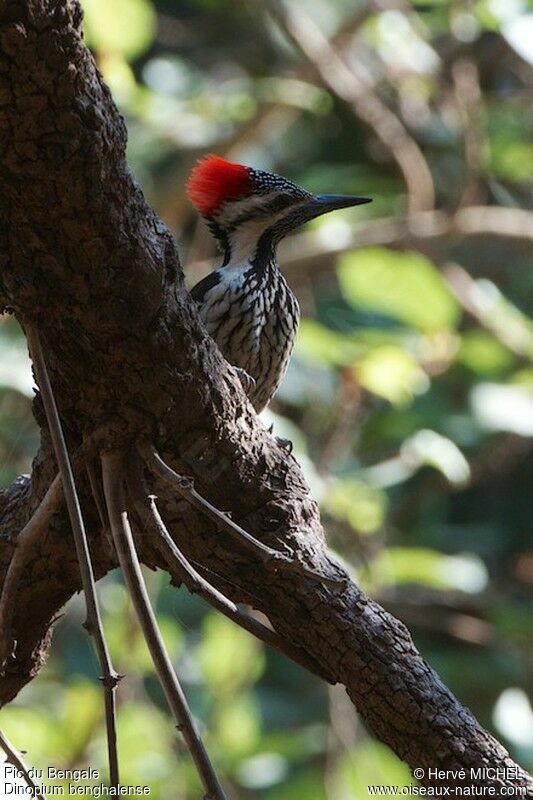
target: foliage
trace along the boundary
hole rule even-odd
[[[295,357],[272,411],[276,430],[291,437],[322,509],[329,541],[370,593],[408,623],[420,648],[450,686],[526,767],[533,767],[532,659],[533,547],[530,492],[533,476],[533,288],[531,220],[513,237],[489,224],[481,236],[454,227],[455,213],[487,206],[532,209],[532,65],[531,6],[526,0],[406,3],[385,11],[385,4],[320,0],[290,6],[318,23],[363,81],[366,92],[383,100],[401,122],[431,168],[440,217],[429,211],[405,221],[410,202],[398,164],[398,140],[387,149],[374,129],[311,68],[268,13],[269,4],[220,0],[85,0],[87,39],[129,125],[129,159],[150,200],[176,235],[191,284],[203,274],[213,245],[184,199],[184,179],[196,158],[208,149],[282,173],[312,190],[373,195],[374,203],[322,219],[284,248],[285,271],[301,301],[304,317]],[[408,784],[409,771],[350,716],[349,706],[308,674],[263,647],[157,575],[148,575],[164,634],[214,758],[232,784],[232,798],[327,800],[366,796],[367,783]],[[105,775],[105,742],[96,663],[83,631],[80,598],[74,599],[59,626],[50,661],[39,677],[2,714],[2,726],[35,765],[96,766]],[[185,753],[178,747],[119,576],[110,574],[100,585],[109,640],[120,671],[128,674],[119,691],[119,737],[125,782],[149,784],[155,797],[198,797],[197,779]],[[32,384],[22,335],[10,318],[0,324],[0,441],[3,485],[28,468],[38,439],[31,417]]]

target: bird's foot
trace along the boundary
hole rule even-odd
[[[256,386],[256,382],[254,378],[242,368],[234,367],[236,373],[247,396],[250,396]]]
[[[290,440],[283,438],[279,437],[275,437],[277,443],[285,452],[289,457],[292,453],[293,449],[293,444]]]

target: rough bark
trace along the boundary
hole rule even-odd
[[[23,322],[27,318],[39,327],[59,407],[72,451],[98,430],[100,449],[131,449],[138,440],[150,440],[176,468],[194,477],[198,489],[215,505],[232,513],[232,518],[268,545],[292,554],[312,569],[335,578],[343,572],[327,553],[317,507],[293,458],[287,456],[258,421],[239,384],[199,322],[188,295],[171,236],[147,204],[127,168],[125,159],[126,129],[80,35],[81,15],[78,0],[6,0],[0,3],[0,123],[1,137],[0,252],[0,300]],[[342,682],[370,729],[412,766],[450,770],[474,767],[515,767],[504,748],[484,730],[450,692],[416,650],[407,629],[349,582],[341,589],[292,572],[267,570],[231,539],[163,487],[157,487],[166,521],[180,547],[234,600],[247,602],[266,613],[279,634],[310,652],[334,682]],[[16,652],[0,682],[0,700],[7,703],[38,672],[50,643],[52,623],[64,602],[81,586],[66,514],[61,514],[51,524],[27,568],[18,598],[15,624]],[[44,435],[31,477],[19,479],[1,495],[1,575],[6,570],[17,535],[56,472],[38,397],[35,412]],[[117,565],[80,471],[78,477],[98,576]],[[165,568],[148,539],[139,539],[144,562]],[[498,777],[494,786],[516,785],[512,778]],[[449,777],[443,783],[456,784],[462,780]],[[517,766],[521,781],[529,780]]]

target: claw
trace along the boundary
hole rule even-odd
[[[279,446],[285,451],[287,455],[291,456],[293,449],[293,444],[290,440],[279,437],[276,437],[276,441]]]
[[[254,378],[242,368],[234,367],[234,369],[240,381],[247,396],[251,394],[255,388],[256,382]]]

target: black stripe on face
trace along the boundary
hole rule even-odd
[[[233,232],[243,225],[250,221],[275,215],[305,198],[296,198],[286,195],[280,194],[270,200],[244,212],[235,218],[224,228],[228,232]]]

